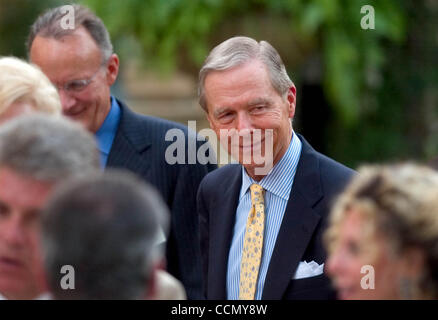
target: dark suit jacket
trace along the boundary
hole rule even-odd
[[[121,108],[121,119],[107,162],[107,167],[115,167],[128,169],[156,187],[171,210],[170,228],[166,248],[167,270],[182,282],[186,290],[188,299],[203,299],[202,290],[201,263],[200,259],[198,218],[196,212],[196,193],[200,182],[206,174],[216,168],[216,165],[185,164],[179,164],[169,165],[165,160],[165,150],[172,142],[165,141],[165,136],[168,129],[177,128],[183,130],[187,140],[187,127],[162,119],[136,114],[129,110],[122,102],[118,101]]]
[[[261,299],[329,299],[335,296],[328,279],[325,275],[295,280],[293,277],[300,261],[314,261],[321,265],[325,260],[326,256],[322,241],[323,231],[331,203],[335,195],[339,193],[353,174],[352,170],[317,152],[306,142],[302,136],[298,135],[302,143],[302,150],[290,196],[276,242],[266,277]],[[200,218],[201,250],[203,266],[204,284],[204,289],[207,299],[226,299],[226,281],[228,257],[232,239],[239,194],[242,180],[241,165],[236,164],[225,166],[207,175],[202,181],[198,191],[198,210]]]

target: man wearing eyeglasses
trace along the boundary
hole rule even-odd
[[[179,128],[187,134],[187,127],[164,120],[136,114],[129,110],[125,104],[111,95],[110,88],[116,80],[119,69],[119,58],[114,52],[108,32],[101,20],[88,9],[82,6],[74,5],[74,29],[63,28],[62,20],[65,14],[61,7],[51,9],[39,16],[31,27],[27,45],[30,60],[41,68],[59,91],[64,115],[80,123],[97,137],[103,167],[121,167],[132,171],[154,185],[161,193],[171,210],[171,226],[166,245],[167,270],[183,283],[189,299],[202,299],[202,289],[198,225],[196,210],[196,193],[200,182],[207,173],[216,167],[212,164],[205,165],[197,164],[193,165],[169,164],[165,161],[165,151],[170,142],[165,141],[166,132],[170,129]]]

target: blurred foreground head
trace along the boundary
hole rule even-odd
[[[41,211],[53,189],[60,182],[71,176],[86,175],[99,168],[99,156],[94,138],[80,126],[62,117],[48,117],[44,115],[33,114],[16,118],[0,126],[0,295],[9,299],[35,299],[46,291],[39,238],[40,234],[40,217]]]
[[[358,174],[337,201],[332,212],[330,224],[325,236],[329,254],[327,269],[333,280],[340,299],[437,299],[438,279],[438,173],[428,168],[407,164],[390,166],[371,166],[360,169]]]
[[[61,115],[61,104],[59,96],[56,89],[49,80],[39,68],[15,57],[2,57],[0,60],[0,123],[5,121],[18,115],[25,114],[34,111],[39,111],[54,115]]]
[[[108,171],[104,173],[70,180],[57,190],[49,203],[43,219],[43,239],[45,262],[51,291],[56,299],[131,299],[154,298],[154,269],[161,258],[163,253],[157,245],[167,227],[168,212],[158,193],[153,188],[130,173],[121,171]],[[74,290],[62,288],[63,275],[60,271],[63,266],[69,266],[74,273]]]

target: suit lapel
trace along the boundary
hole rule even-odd
[[[302,142],[302,150],[300,159],[289,199],[273,252],[265,281],[262,299],[271,299],[276,300],[281,299],[283,294],[294,275],[297,267],[312,237],[314,231],[320,219],[320,215],[312,208],[323,196],[320,180],[320,176],[319,161],[314,150],[310,146],[300,135],[299,137]]]
[[[208,288],[209,292],[208,296],[212,299],[226,299],[226,277],[227,273],[228,257],[231,244],[235,221],[235,215],[238,203],[238,199],[242,180],[241,173],[241,165],[235,165],[229,176],[228,180],[226,176],[218,186],[217,190],[222,191],[221,195],[216,198],[213,204],[214,210],[210,216],[210,224],[209,228],[211,235],[209,253]]]
[[[118,101],[121,109],[121,117],[120,122],[107,162],[107,167],[120,167],[125,168],[144,176],[148,170],[150,165],[149,161],[144,160],[148,158],[146,153],[152,143],[149,139],[144,121],[137,115],[128,109],[122,102]]]

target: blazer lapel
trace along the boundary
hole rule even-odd
[[[211,299],[226,299],[226,280],[229,251],[231,244],[235,220],[235,215],[238,203],[238,199],[242,180],[241,173],[241,166],[236,164],[230,174],[230,179],[224,178],[218,186],[218,190],[223,194],[215,199],[212,208],[216,208],[210,215],[210,237],[208,281],[208,297]]]
[[[152,143],[149,139],[144,122],[140,117],[128,109],[122,102],[118,100],[121,110],[121,117],[119,125],[107,162],[107,167],[122,167],[143,175],[146,173],[150,166],[150,162],[144,160],[148,157],[144,154]]]
[[[265,281],[262,299],[268,299],[277,300],[281,298],[292,278],[320,219],[320,215],[312,208],[323,196],[320,180],[320,176],[319,161],[314,150],[310,146],[300,135],[299,137],[302,142],[302,150],[300,159],[289,199],[273,252]]]

